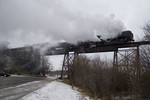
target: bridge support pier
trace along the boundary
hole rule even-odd
[[[141,66],[140,59],[139,46],[137,46],[136,59],[137,64],[136,62],[137,66],[136,64],[137,67],[137,77],[139,78],[141,75]]]
[[[118,70],[118,50],[117,50],[115,51],[114,52],[113,64],[113,68],[117,70]]]
[[[73,64],[75,59],[78,55],[78,53],[73,52],[75,53],[71,53],[67,52],[64,56],[62,68],[61,75],[60,79],[61,78],[62,79],[66,77],[69,78],[70,65],[72,65]]]
[[[139,46],[135,46],[137,47],[132,49],[118,50],[114,51],[113,66],[114,69],[118,71],[119,70],[123,70],[129,72],[129,71],[133,71],[137,76],[138,77],[140,77],[141,71],[140,59]]]

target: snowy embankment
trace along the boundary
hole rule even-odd
[[[20,99],[23,100],[90,100],[89,97],[82,96],[80,92],[76,90],[78,89],[77,88],[73,88],[73,87],[67,84],[57,81],[53,81],[42,88],[31,93],[27,95]]]

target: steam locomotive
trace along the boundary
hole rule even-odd
[[[133,33],[131,31],[127,30],[128,31],[122,31],[121,34],[120,33],[117,37],[111,38],[105,39],[107,40],[101,39],[101,36],[99,35],[96,36],[101,40],[99,41],[92,41],[78,42],[77,46],[79,46],[81,48],[90,48],[103,46],[108,45],[113,45],[118,44],[129,43],[134,41],[133,37]]]
[[[101,39],[101,36],[99,35],[96,36],[102,41],[100,42],[120,42],[125,43],[129,42],[134,41],[133,37],[133,33],[131,31],[127,30],[128,31],[122,31],[121,34],[120,33],[117,37],[113,38],[109,38],[105,40]]]
[[[127,30],[128,31],[122,31],[117,37],[111,38],[105,39],[107,40],[101,39],[101,36],[99,35],[96,36],[101,40],[99,41],[81,41],[76,44],[73,44],[65,42],[60,44],[59,46],[67,50],[73,50],[79,48],[91,48],[104,46],[111,45],[121,44],[125,43],[129,43],[134,41],[133,37],[133,33],[131,31]]]

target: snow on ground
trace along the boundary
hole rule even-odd
[[[89,97],[83,97],[79,91],[77,91],[77,88],[73,88],[73,87],[67,84],[57,81],[53,81],[42,88],[31,93],[27,95],[20,99],[21,100],[90,100]]]
[[[18,85],[17,86],[9,87],[2,89],[0,90],[5,90],[13,88],[18,88],[23,86],[32,85],[30,84],[40,83],[40,81],[35,81],[31,82],[28,82],[24,84]]]
[[[29,77],[26,75],[22,75],[12,74],[11,77]]]
[[[53,79],[51,80],[57,79],[57,76],[45,76],[49,79]]]

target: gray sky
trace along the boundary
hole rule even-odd
[[[131,30],[134,34],[136,40],[143,37],[143,33],[142,28],[146,21],[150,20],[149,18],[150,14],[150,0],[0,0],[0,42],[5,41],[10,42],[9,47],[20,47],[25,45],[29,45],[37,43],[50,42],[52,43],[64,40],[70,42],[76,42],[82,40],[99,40],[96,38],[96,34],[101,34],[103,38],[112,37],[116,36],[119,32],[126,29]]]

